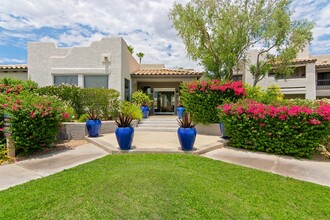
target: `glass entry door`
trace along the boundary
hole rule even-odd
[[[154,91],[154,114],[175,114],[175,108],[176,104],[175,95],[175,89],[173,88],[174,89],[155,88]]]

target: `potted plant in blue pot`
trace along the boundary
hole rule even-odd
[[[121,113],[120,113],[118,118],[115,121],[117,127],[115,131],[116,138],[120,149],[123,150],[130,150],[132,146],[132,143],[134,135],[134,129],[132,126],[132,119],[131,115],[125,115]]]
[[[88,130],[89,137],[98,137],[99,135],[102,123],[100,119],[100,114],[95,110],[89,110],[87,118],[89,119],[86,122],[87,132]]]
[[[153,101],[147,94],[142,91],[139,90],[132,93],[132,101],[133,103],[139,105],[143,115],[143,118],[148,118],[149,112],[149,106],[152,105]]]
[[[194,149],[193,148],[195,141],[197,132],[195,126],[190,117],[190,114],[184,113],[184,114],[181,119],[177,119],[179,127],[177,132],[180,144],[182,150],[186,151],[190,151]]]
[[[181,103],[180,102],[177,108],[177,113],[178,119],[182,119],[183,115],[185,111],[185,109]]]

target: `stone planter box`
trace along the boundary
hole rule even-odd
[[[86,127],[86,123],[78,122],[63,122],[61,128],[59,136],[58,134],[58,139],[65,140],[83,140],[88,134]],[[102,125],[101,127],[100,134],[110,133],[114,133],[117,126],[116,127],[115,121],[102,121]],[[138,121],[139,120],[133,120],[133,128],[137,127]]]
[[[218,136],[222,136],[221,132],[220,131],[219,123],[211,123],[213,124],[206,125],[202,124],[198,124],[196,125],[197,133],[198,134],[205,135]]]

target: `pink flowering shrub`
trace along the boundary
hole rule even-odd
[[[3,96],[0,100],[0,104],[3,108],[5,112],[11,116],[11,128],[10,126],[11,136],[14,141],[17,153],[32,153],[40,149],[46,148],[56,140],[56,136],[59,132],[61,122],[67,115],[62,109],[62,104],[57,98],[46,96],[40,96],[26,92],[21,92],[20,95]]]
[[[4,128],[4,108],[7,106],[4,104],[0,104],[0,164],[2,159],[5,155],[5,153],[4,153],[6,150],[5,145]]]
[[[221,104],[225,101],[231,101],[233,102],[245,96],[246,94],[245,90],[241,81],[237,82],[222,82],[218,80],[209,80],[207,81],[195,81],[181,84],[180,97],[183,104],[187,111],[191,113],[192,118],[194,122],[206,124],[213,123],[221,121],[218,116],[216,107]]]
[[[225,120],[226,135],[230,137],[229,145],[233,147],[244,148],[253,150],[298,157],[310,157],[312,152],[330,135],[330,104],[322,102],[315,102],[314,106],[300,105],[291,105],[279,106],[267,105],[251,100],[246,99],[241,102],[226,104],[218,107],[221,117]]]

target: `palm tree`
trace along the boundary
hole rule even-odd
[[[134,52],[134,48],[130,45],[127,46],[127,47],[130,53],[133,54]]]
[[[144,56],[144,53],[140,52],[136,54],[139,59],[141,65],[141,61]]]

